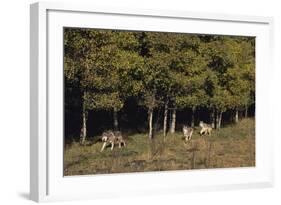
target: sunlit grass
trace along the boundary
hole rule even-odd
[[[153,140],[149,140],[147,134],[135,134],[128,136],[126,141],[127,146],[120,149],[116,146],[112,152],[108,146],[103,152],[100,152],[102,144],[100,141],[88,141],[86,146],[82,146],[75,142],[70,145],[66,146],[64,154],[64,175],[96,174],[151,171],[178,170],[213,168],[246,167],[255,166],[255,123],[254,119],[244,119],[237,124],[224,127],[219,130],[214,130],[211,136],[205,136],[201,137],[198,133],[200,129],[196,129],[190,143],[184,143],[181,131],[174,134],[169,134],[164,141],[162,133],[157,133]]]

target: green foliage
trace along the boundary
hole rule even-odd
[[[85,94],[83,97],[83,103],[85,108],[90,109],[111,109],[120,110],[123,106],[125,98],[138,94],[142,88],[141,83],[137,80],[142,71],[140,69],[143,63],[142,58],[137,54],[138,42],[133,32],[120,32],[99,30],[87,29],[72,29],[70,28],[65,30],[64,34],[65,52],[64,67],[66,79],[73,82],[77,82]]]
[[[123,107],[123,103],[120,99],[120,98],[119,94],[115,92],[107,93],[100,93],[86,92],[84,96],[83,95],[83,99],[85,103],[86,109],[99,109],[110,110],[113,108],[117,109],[118,110],[122,108]]]
[[[224,112],[228,109],[232,108],[233,100],[232,96],[230,95],[229,91],[221,87],[216,87],[215,92],[214,90],[214,95],[211,99],[211,107],[216,108],[216,109],[221,111]]]
[[[67,84],[80,89],[82,94],[82,104],[85,109],[94,110],[102,109],[119,111],[129,97],[134,97],[139,104],[151,109],[162,106],[166,103],[175,108],[189,108],[206,107],[210,109],[216,109],[222,112],[232,109],[241,109],[254,103],[255,89],[255,39],[248,37],[218,36],[155,32],[129,32],[109,30],[70,28],[64,28],[64,73]]]
[[[206,43],[205,54],[208,60],[208,65],[212,72],[209,76],[208,81],[208,94],[210,98],[210,106],[219,110],[224,111],[228,109],[240,108],[244,106],[249,105],[254,102],[253,98],[255,90],[255,63],[254,65],[255,53],[252,38],[242,37],[221,36],[217,38],[212,38]]]

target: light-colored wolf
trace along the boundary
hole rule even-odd
[[[205,123],[202,121],[200,121],[199,126],[201,127],[200,134],[201,135],[206,134],[211,135],[212,130],[212,126],[209,124]]]
[[[104,142],[102,147],[101,149],[101,153],[104,150],[107,145],[107,144],[111,144],[111,150],[113,150],[115,144],[118,144],[120,149],[121,147],[121,145],[126,146],[126,144],[122,136],[122,133],[119,131],[114,132],[110,131],[105,131],[107,132],[103,132],[102,137],[102,141]]]
[[[194,129],[192,128],[187,126],[183,126],[183,134],[185,138],[185,142],[186,141],[192,140],[191,139]]]

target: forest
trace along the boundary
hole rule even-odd
[[[179,33],[109,30],[78,28],[64,28],[64,153],[64,175],[98,174],[152,171],[184,170],[208,168],[250,167],[255,165],[255,37]],[[211,132],[204,135],[201,128],[202,121]]]
[[[179,33],[108,30],[79,28],[64,28],[64,106],[65,142],[78,141],[83,145],[88,138],[100,135],[103,131],[111,129],[132,133],[147,133],[147,138],[152,139],[157,132],[162,132],[164,139],[169,133],[173,133],[184,124],[194,127],[198,125],[200,120],[211,124],[213,128],[220,129],[222,125],[235,124],[243,117],[254,116],[255,108],[255,37],[216,35]]]

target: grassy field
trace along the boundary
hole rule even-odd
[[[87,141],[87,145],[81,146],[76,142],[66,145],[64,153],[64,175],[78,175],[95,174],[118,173],[152,171],[181,170],[197,169],[216,168],[245,167],[255,166],[255,123],[254,119],[244,119],[237,124],[225,127],[218,130],[214,130],[211,136],[199,136],[199,128],[196,129],[191,141],[187,143],[184,142],[182,133],[178,132],[172,135],[167,135],[165,142],[161,133],[157,134],[153,140],[149,140],[146,134],[139,134],[129,135],[126,139],[127,146],[120,149],[116,146],[112,152],[108,146],[103,152],[100,152],[102,142],[96,139]]]

